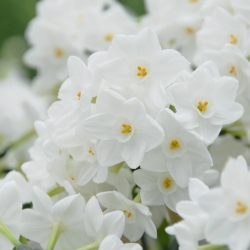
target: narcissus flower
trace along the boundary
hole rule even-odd
[[[83,122],[83,126],[86,132],[96,137],[100,140],[97,146],[97,159],[101,165],[110,166],[124,161],[133,169],[137,168],[140,164],[144,155],[144,153],[152,149],[157,146],[162,142],[164,133],[159,124],[147,114],[143,104],[135,98],[127,100],[114,91],[106,90],[101,92],[97,99],[97,108],[98,114],[89,117]]]

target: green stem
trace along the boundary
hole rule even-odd
[[[246,136],[247,134],[248,133],[244,130],[226,130],[226,133],[236,136]]]
[[[212,245],[208,244],[208,245],[199,246],[198,249],[199,250],[221,250],[227,247],[226,245],[220,246]]]
[[[134,202],[138,203],[142,202],[141,201],[140,191],[133,200]]]
[[[94,242],[86,246],[84,246],[76,250],[98,250],[98,249],[100,245],[100,241],[95,241],[97,242]]]
[[[13,234],[3,223],[0,223],[0,233],[6,237],[15,247],[21,244],[21,243]]]
[[[57,223],[53,226],[49,241],[47,245],[47,246],[46,250],[54,250],[54,248],[56,244],[59,237],[63,230],[62,231],[62,227],[60,223]]]
[[[1,156],[4,156],[5,154],[8,150],[13,149],[17,147],[28,140],[29,139],[33,137],[36,133],[35,129],[33,127],[32,129],[28,131],[24,134],[21,136],[16,140],[12,142],[5,148],[1,154]]]
[[[54,188],[47,192],[47,194],[51,197],[52,197],[63,192],[64,191],[66,190],[62,187],[58,186]]]

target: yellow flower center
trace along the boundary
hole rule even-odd
[[[236,70],[234,66],[233,65],[230,69],[229,73],[236,76],[237,75]]]
[[[165,179],[163,184],[165,188],[169,188],[172,184],[172,180],[170,178],[166,177],[166,179]]]
[[[109,33],[105,35],[104,38],[107,42],[111,42],[113,40],[114,36],[113,34]]]
[[[237,44],[238,42],[238,38],[232,34],[230,36],[230,44]]]
[[[192,3],[195,3],[199,1],[200,0],[188,0]]]
[[[88,151],[88,153],[89,153],[94,156],[95,155],[91,147]]]
[[[79,92],[77,93],[78,99],[79,101],[81,98],[81,92]]]
[[[239,200],[236,204],[236,207],[235,212],[241,214],[246,212],[248,208],[245,204],[240,201]]]
[[[204,103],[200,101],[199,100],[197,107],[198,108],[200,112],[202,112],[206,111],[208,103],[206,100]]]
[[[57,58],[59,58],[63,56],[64,54],[64,50],[59,47],[55,47],[54,50],[54,56]]]
[[[131,126],[126,124],[122,124],[122,128],[121,133],[124,134],[132,132],[132,130]]]
[[[186,33],[192,35],[190,34],[194,34],[195,30],[191,27],[186,27],[185,29]]]
[[[138,69],[137,76],[144,77],[147,75],[147,69],[143,67],[139,66],[136,68]]]
[[[175,149],[180,147],[180,145],[178,141],[177,140],[173,140],[170,145],[170,149]]]
[[[132,213],[128,212],[127,210],[123,210],[123,212],[125,215],[126,216],[129,218],[132,216]]]

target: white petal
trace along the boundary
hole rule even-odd
[[[224,125],[232,123],[236,121],[242,117],[244,110],[243,106],[242,105],[237,103],[230,102],[228,103],[223,103],[223,106],[218,106],[214,115],[210,118],[209,117],[210,122],[214,125]]]
[[[203,182],[198,179],[194,178],[191,178],[189,182],[189,194],[192,201],[197,202],[200,196],[205,193],[209,191],[209,189]]]
[[[179,186],[183,188],[187,186],[188,184],[189,178],[192,177],[192,169],[190,161],[188,158],[183,156],[183,157],[174,158],[172,159],[168,159],[168,168],[171,175]]]
[[[61,221],[65,226],[66,227],[70,228],[70,227],[75,225],[75,223],[78,223],[83,220],[83,213],[86,203],[84,199],[81,195],[77,194],[79,195],[72,195],[65,198],[59,201],[53,206],[52,210],[52,214],[53,218],[57,221]]]
[[[158,174],[157,174],[153,172],[148,171],[140,169],[141,170],[137,170],[133,173],[135,182],[140,188],[148,191],[150,190],[157,189],[157,186]]]
[[[168,87],[180,74],[184,69],[188,67],[189,63],[180,53],[174,50],[169,49],[167,50],[163,50],[155,60],[151,63],[153,64],[152,68],[153,72],[152,77],[156,77],[157,79],[161,80],[164,86],[164,87]]]
[[[82,186],[88,183],[94,177],[97,172],[99,164],[96,162],[92,163],[87,163],[81,166],[79,166],[81,169],[81,171],[80,171],[77,183],[81,186]]]
[[[112,129],[115,119],[114,121],[114,116],[113,116],[110,114],[96,114],[86,119],[83,123],[83,127],[85,131],[94,136],[100,139],[107,140],[113,139],[112,138]]]
[[[32,199],[33,205],[34,210],[38,212],[42,215],[44,216],[48,216],[49,219],[51,215],[52,205],[52,201],[51,199],[44,191],[37,187],[33,187]]]
[[[135,169],[141,164],[144,154],[146,150],[146,143],[134,139],[134,135],[129,141],[125,143],[124,147],[121,154],[123,158],[126,162],[130,168]]]
[[[138,81],[134,74],[134,71],[131,69],[130,64],[125,58],[118,58],[111,61],[109,61],[101,65],[101,69],[102,77],[108,82],[122,87],[126,87]]]
[[[104,215],[104,219],[102,227],[102,235],[106,236],[111,235],[109,234],[116,235],[119,239],[122,235],[124,230],[125,224],[125,217],[123,212],[121,211],[113,211],[115,212],[111,212]]]
[[[123,109],[124,102],[127,100],[124,98],[116,92],[108,89],[107,89],[105,90],[104,90],[98,95],[96,103],[97,111],[100,113],[109,113],[113,115],[114,116],[118,116]]]
[[[145,153],[143,160],[140,167],[146,170],[158,172],[165,172],[168,170],[167,166],[166,157],[162,150],[162,147],[160,146],[150,151]]]
[[[102,141],[100,141],[97,146],[97,156],[99,163],[103,166],[111,166],[119,163],[125,160],[123,158],[121,155],[124,145],[116,140],[112,139],[114,140]]]
[[[166,204],[164,202],[163,194],[158,190],[160,189],[146,190],[142,189],[140,192],[141,196],[142,204],[148,206],[157,206]]]
[[[85,84],[90,84],[91,82],[91,74],[85,63],[79,58],[74,56],[70,56],[67,63],[68,65],[69,76],[73,83],[78,84],[81,86],[83,84],[83,80]]]
[[[104,218],[103,214],[97,199],[94,197],[92,197],[88,202],[85,209],[85,227],[87,232],[89,236],[96,237],[100,230],[103,224]]]
[[[191,96],[202,95],[210,93],[213,89],[214,84],[211,73],[205,68],[200,68],[202,69],[198,69],[193,73],[188,85],[188,91]]]

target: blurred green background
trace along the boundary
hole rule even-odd
[[[35,6],[38,0],[0,0],[0,47],[1,47],[5,39],[11,36],[15,35],[19,35],[23,36],[28,23],[35,15]],[[137,15],[141,15],[145,13],[145,10],[143,0],[118,0]]]

